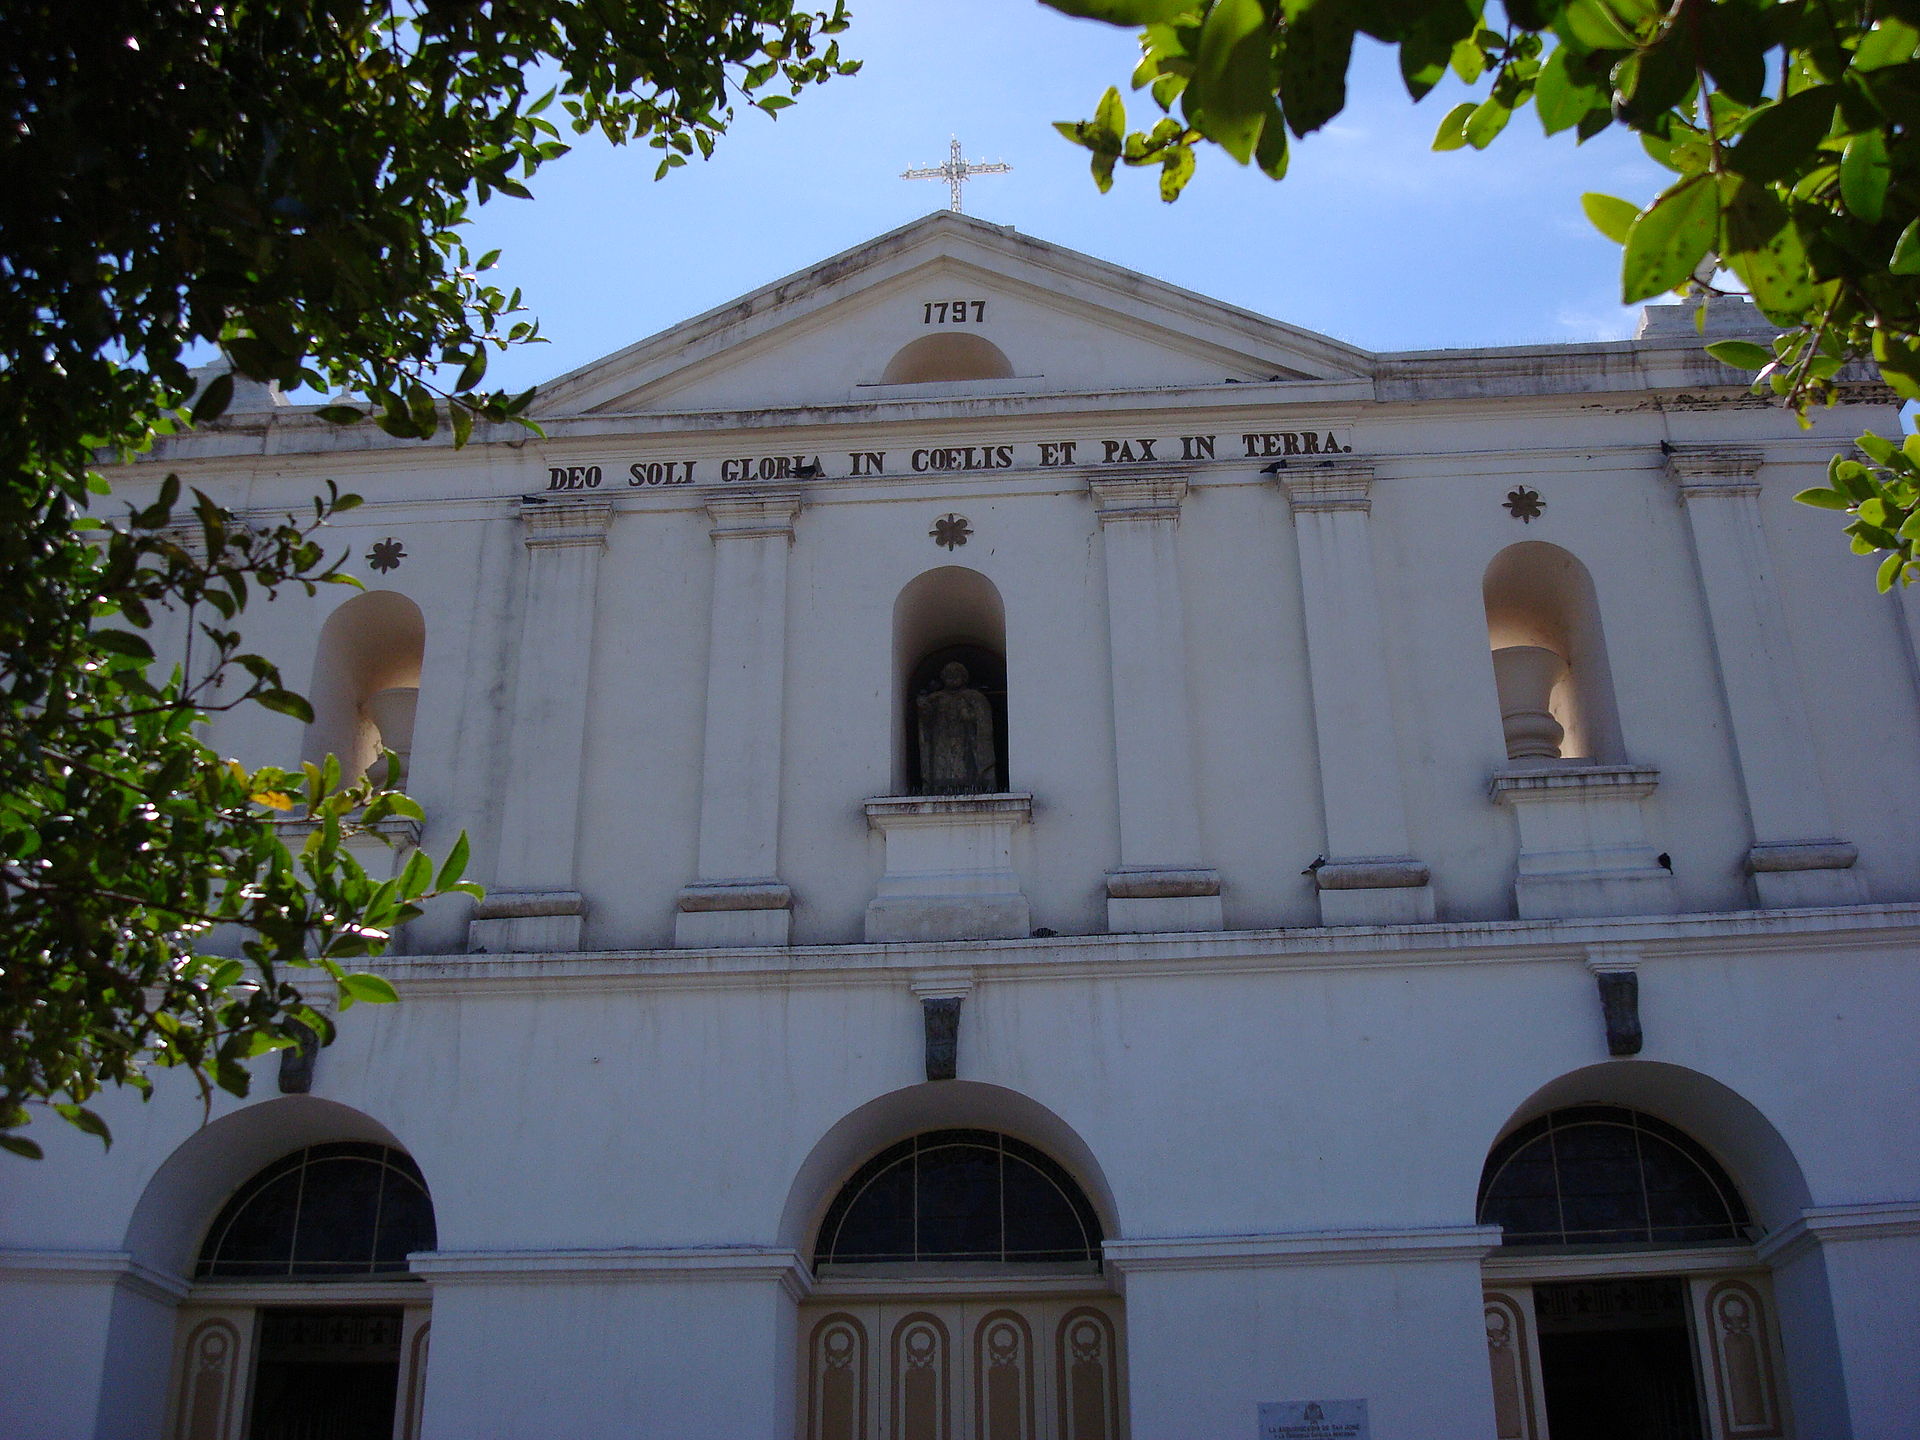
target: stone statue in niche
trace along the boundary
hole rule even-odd
[[[925,794],[975,794],[993,792],[997,785],[993,710],[986,693],[972,685],[969,670],[957,660],[943,665],[937,685],[916,697],[921,780]]]

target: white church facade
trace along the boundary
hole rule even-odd
[[[251,607],[246,632],[316,704],[311,728],[265,712],[218,718],[213,743],[253,763],[395,748],[429,820],[392,838],[442,855],[464,829],[487,899],[436,903],[379,963],[402,1003],[354,1009],[311,1065],[272,1063],[204,1120],[191,1085],[108,1102],[113,1148],[38,1124],[49,1158],[0,1168],[0,1434],[8,1440],[1297,1440],[1909,1440],[1920,1431],[1920,607],[1878,594],[1831,517],[1792,503],[1854,434],[1899,420],[1870,385],[1802,430],[1703,353],[1689,311],[1657,306],[1628,342],[1380,355],[1272,321],[974,219],[936,214],[543,386],[536,435],[502,428],[460,449],[333,427],[265,395],[114,480],[129,499],[169,468],[245,514],[296,511],[330,479],[367,499],[336,526],[369,587]]]

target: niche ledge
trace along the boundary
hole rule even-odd
[[[1514,888],[1518,918],[1530,919],[1676,913],[1679,901],[1671,872],[1659,864],[1655,847],[1648,837],[1643,803],[1657,788],[1659,773],[1655,767],[1575,760],[1497,771],[1491,778],[1488,791],[1492,802],[1513,809],[1519,830],[1520,851]]]
[[[975,795],[879,797],[864,802],[868,825],[885,840],[885,866],[875,897],[866,910],[865,939],[869,942],[1022,938],[1031,932],[1030,908],[1011,865],[1015,831],[1031,822],[1033,796],[1027,791]]]

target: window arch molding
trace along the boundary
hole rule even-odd
[[[1794,1221],[1814,1200],[1796,1155],[1770,1119],[1746,1097],[1708,1074],[1668,1062],[1638,1058],[1630,1061],[1605,1061],[1562,1074],[1542,1084],[1509,1114],[1480,1153],[1466,1201],[1476,1197],[1487,1158],[1522,1127],[1554,1111],[1577,1106],[1617,1106],[1639,1111],[1682,1131],[1706,1150],[1735,1181],[1754,1224],[1770,1231]]]
[[[1586,1105],[1556,1109],[1512,1131],[1493,1149],[1484,1168],[1476,1212],[1479,1223],[1502,1225],[1504,1246],[1548,1245],[1583,1248],[1635,1245],[1685,1246],[1750,1240],[1748,1209],[1731,1176],[1707,1150],[1682,1129],[1628,1107]]]
[[[301,1147],[262,1168],[234,1191],[206,1231],[195,1267],[196,1280],[305,1280],[407,1278],[407,1255],[435,1248],[436,1222],[424,1178],[409,1156],[397,1148],[360,1141],[335,1141]]]
[[[1076,1180],[1044,1150],[998,1131],[949,1127],[908,1136],[868,1159],[838,1191],[815,1238],[815,1268],[850,1265],[960,1263],[1098,1268],[1104,1235],[1096,1213]]]
[[[917,1084],[878,1096],[845,1115],[824,1133],[793,1173],[779,1226],[780,1243],[808,1257],[835,1198],[865,1163],[906,1137],[942,1129],[989,1129],[1030,1145],[1052,1159],[1069,1175],[1087,1200],[1105,1238],[1125,1234],[1115,1199],[1095,1154],[1078,1132],[1050,1109],[1018,1091],[977,1081],[952,1080]]]

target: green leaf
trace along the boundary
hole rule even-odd
[[[1914,59],[1920,46],[1920,31],[1900,19],[1889,16],[1879,20],[1861,41],[1854,54],[1852,69],[1857,72],[1872,71]]]
[[[1706,346],[1707,353],[1723,363],[1738,369],[1757,371],[1772,363],[1775,358],[1772,351],[1766,347],[1752,342],[1737,340],[1723,340]]]
[[[83,1132],[101,1139],[104,1145],[111,1147],[112,1137],[108,1127],[98,1115],[81,1105],[68,1103],[56,1103],[52,1107],[60,1116]]]
[[[1560,45],[1549,56],[1536,79],[1534,96],[1536,112],[1546,134],[1551,135],[1573,127],[1593,111],[1607,107],[1608,97],[1602,89],[1589,83],[1586,75],[1574,69],[1575,54],[1568,46]]]
[[[1449,151],[1463,148],[1468,142],[1463,128],[1479,107],[1474,102],[1463,102],[1455,106],[1445,115],[1437,128],[1431,148],[1435,151]]]
[[[1067,15],[1097,20],[1119,26],[1135,28],[1172,20],[1183,14],[1195,11],[1199,8],[1198,0],[1041,0],[1047,6]]]
[[[1170,203],[1176,200],[1195,170],[1195,157],[1191,146],[1179,145],[1171,148],[1165,152],[1159,182],[1159,192],[1163,201]]]
[[[1462,127],[1462,135],[1468,144],[1477,150],[1485,149],[1507,124],[1513,112],[1497,97],[1490,97],[1475,108]]]
[[[1783,327],[1800,323],[1814,304],[1813,279],[1804,245],[1785,208],[1765,186],[1741,182],[1726,210],[1724,263],[1745,283],[1755,302],[1768,319]]]
[[[1698,175],[1685,178],[1664,192],[1629,228],[1623,258],[1623,302],[1632,304],[1686,284],[1713,245],[1718,228],[1718,199],[1710,177]]]
[[[461,831],[437,875],[433,885],[436,890],[447,890],[462,878],[470,857],[470,844],[466,831]]]
[[[1273,95],[1265,12],[1258,0],[1217,0],[1202,26],[1192,74],[1184,98],[1193,125],[1241,164],[1250,163]],[[1326,77],[1307,62],[1297,79],[1302,107],[1311,108],[1325,86]],[[1310,52],[1309,30],[1296,37]],[[1345,67],[1342,61],[1337,84],[1343,84]],[[1298,127],[1299,115],[1290,112],[1290,117]]]
[[[357,407],[343,404],[331,404],[316,408],[316,417],[330,424],[351,425],[359,423],[366,418],[366,413]]]
[[[235,381],[231,370],[216,376],[208,383],[194,402],[190,414],[191,421],[196,425],[216,419],[223,414],[231,402],[235,388]]]
[[[1736,142],[1725,151],[1727,168],[1748,179],[1765,182],[1785,178],[1810,160],[1831,126],[1839,91],[1837,86],[1823,85],[1804,90],[1781,101],[1755,108]]]
[[[4,1131],[0,1131],[0,1148],[8,1152],[28,1159],[39,1160],[43,1158],[42,1148],[33,1140]]]
[[[1879,593],[1885,593],[1889,591],[1907,564],[1903,553],[1897,552],[1888,555],[1879,568],[1876,577],[1876,586]]]
[[[296,693],[283,689],[269,689],[254,697],[260,705],[269,710],[290,716],[307,724],[311,724],[314,718],[312,707],[306,699]]]
[[[1845,146],[1840,169],[1841,194],[1848,210],[1870,224],[1877,224],[1881,218],[1891,175],[1891,167],[1883,133],[1877,129],[1870,129],[1852,137]]]
[[[1822,487],[1816,487],[1804,490],[1795,495],[1794,499],[1799,503],[1818,508],[1841,511],[1849,511],[1854,503],[1851,498],[1833,489]]]
[[[98,630],[91,633],[90,638],[95,648],[110,653],[150,661],[155,657],[148,642],[140,636],[118,630]]]
[[[1908,275],[1920,274],[1920,219],[1908,224],[1897,242],[1888,268],[1891,274]]]
[[[1855,444],[1878,464],[1884,466],[1890,464],[1899,447],[1892,442],[1873,432],[1865,432],[1856,438]]]
[[[378,975],[365,972],[345,974],[338,982],[340,990],[353,1000],[379,1004],[397,1002],[399,998],[398,992],[389,981]]]
[[[1588,218],[1603,235],[1621,245],[1626,244],[1630,229],[1639,216],[1639,209],[1628,201],[1604,194],[1590,192],[1582,195],[1581,204]]]
[[[424,892],[432,878],[432,864],[430,858],[422,851],[416,849],[410,855],[397,880],[398,893],[404,898],[414,899]]]

